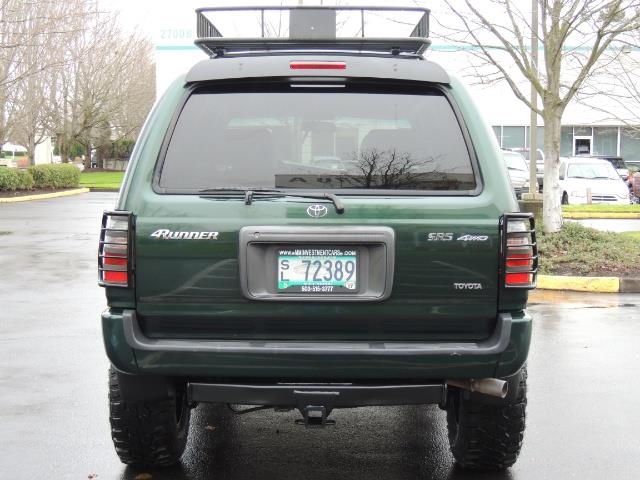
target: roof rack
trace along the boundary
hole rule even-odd
[[[197,9],[197,38],[194,43],[211,57],[261,55],[279,53],[297,53],[301,52],[328,53],[350,52],[364,55],[421,56],[431,43],[429,39],[429,9],[417,7],[335,6],[266,6],[262,7],[207,7]],[[408,35],[388,37],[368,37],[364,34],[377,22],[384,22],[386,32],[395,28],[413,28]],[[221,33],[222,25],[236,27],[240,26],[256,28],[256,35],[249,37],[226,37]],[[391,14],[413,17],[409,22],[385,17]],[[210,21],[215,16],[217,27]],[[235,15],[236,19],[230,20],[230,15]],[[244,19],[237,17],[245,13]],[[373,22],[366,20],[369,15]],[[278,29],[273,27],[276,20]],[[353,32],[348,35],[349,28]]]

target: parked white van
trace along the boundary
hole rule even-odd
[[[610,162],[598,159],[581,157],[573,157],[565,158],[561,157],[561,162],[559,183],[562,189],[562,204],[630,204],[628,187],[618,174]]]

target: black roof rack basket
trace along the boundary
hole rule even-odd
[[[194,43],[212,57],[258,55],[263,54],[308,52],[319,53],[342,53],[346,52],[370,55],[421,56],[431,43],[429,39],[429,10],[421,7],[317,6],[266,6],[264,7],[207,7],[197,9],[197,38]],[[224,14],[243,14],[254,15],[246,19],[244,25],[254,26],[257,18],[258,34],[250,37],[224,37],[218,19],[224,24]],[[373,27],[367,18],[380,22],[392,22],[394,27],[414,27],[408,36],[380,37],[368,37],[364,34]],[[284,13],[289,19],[288,29],[281,28],[286,35],[275,32],[269,19],[278,14],[280,24]],[[341,36],[341,31],[347,23],[346,17],[357,30],[350,36]],[[411,22],[395,20],[387,17],[394,14],[411,15]],[[216,27],[210,18],[214,18],[219,27]]]

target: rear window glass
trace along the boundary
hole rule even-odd
[[[343,87],[272,88],[268,91],[208,92],[192,93],[184,106],[171,137],[159,178],[159,186],[168,191],[194,191],[213,188],[256,188],[346,190],[356,193],[360,190],[474,190],[476,186],[472,165],[462,133],[451,105],[441,92],[422,89],[421,94],[391,93]]]

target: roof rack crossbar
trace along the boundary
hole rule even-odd
[[[390,55],[421,56],[431,43],[429,39],[429,10],[421,7],[335,6],[282,6],[238,7],[207,7],[197,9],[197,38],[194,43],[211,57],[251,55],[282,52],[310,52],[319,53],[354,52],[363,55],[377,54]],[[408,37],[381,38],[365,36],[365,12],[413,12],[422,14]],[[217,14],[223,12],[255,12],[260,14],[260,37],[225,37],[205,14],[210,13]],[[294,13],[299,12],[305,15],[304,20],[311,23],[309,30],[300,34],[300,28],[288,37],[270,37],[266,35],[265,22],[265,14],[269,11],[290,11],[290,32],[294,30]],[[329,18],[335,20],[338,11],[360,11],[360,27],[359,36],[347,37],[336,37],[336,25],[327,24]]]

